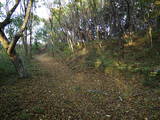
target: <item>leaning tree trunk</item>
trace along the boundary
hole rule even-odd
[[[0,30],[0,43],[1,43],[3,47],[6,51],[11,61],[15,67],[15,68],[19,75],[19,77],[23,78],[27,77],[27,74],[26,69],[25,69],[22,61],[18,54],[17,54],[15,50],[11,51],[13,52],[8,52],[8,47],[9,49],[10,44],[7,38],[2,30]]]
[[[21,1],[22,0],[15,0],[15,4],[10,10],[7,14],[6,18],[4,18],[6,19],[2,21],[4,22],[0,22],[0,43],[2,44],[3,48],[5,48],[10,59],[13,63],[20,77],[26,77],[26,70],[24,68],[22,61],[16,53],[15,49],[16,47],[16,45],[18,41],[22,36],[28,22],[29,17],[33,2],[35,1],[33,0],[28,0],[28,3],[25,16],[23,22],[18,31],[14,36],[12,41],[10,43],[6,36],[4,32],[4,28],[9,24],[12,22],[11,17],[12,15],[15,11]]]

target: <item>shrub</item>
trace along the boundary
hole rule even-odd
[[[15,69],[13,65],[9,59],[7,54],[6,54],[4,50],[1,49],[0,52],[0,75],[1,77],[3,73],[3,77],[4,75],[8,75],[12,73],[15,73]]]
[[[146,86],[150,86],[155,88],[156,87],[160,87],[160,70],[159,70],[152,72],[148,73],[147,77],[146,75],[146,80],[144,82],[145,87]]]

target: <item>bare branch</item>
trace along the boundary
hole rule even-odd
[[[28,5],[25,17],[22,25],[21,26],[19,31],[18,31],[14,37],[13,41],[10,43],[10,47],[9,47],[7,52],[9,53],[13,53],[12,52],[15,48],[18,41],[23,34],[24,31],[27,25],[29,18],[31,10],[33,4],[33,0],[30,0],[28,4]]]
[[[18,6],[21,0],[15,0],[16,2],[12,9],[7,13],[7,15],[6,19],[2,22],[0,24],[0,28],[3,28],[11,22],[11,17],[14,12]]]

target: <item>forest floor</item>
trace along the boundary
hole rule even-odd
[[[0,86],[0,120],[160,120],[160,89],[152,89],[142,86],[139,82],[125,83],[119,80],[114,76],[112,77],[93,70],[82,70],[75,71],[69,68],[65,63],[55,59],[51,57],[46,54],[41,54],[34,57],[33,64],[31,68],[32,74],[32,78],[23,80],[14,78],[4,84]],[[120,86],[123,87],[121,91]]]

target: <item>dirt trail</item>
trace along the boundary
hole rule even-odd
[[[46,54],[42,54],[44,55],[37,56],[35,57],[36,61],[38,61],[40,65],[41,70],[46,70],[45,76],[44,74],[45,79],[42,79],[43,83],[43,86],[46,86],[48,90],[48,85],[52,85],[55,87],[52,87],[47,91],[53,93],[52,96],[47,96],[50,97],[46,99],[52,99],[54,101],[54,105],[50,106],[50,104],[48,104],[50,107],[56,106],[58,110],[55,111],[49,110],[53,114],[57,113],[57,119],[109,119],[113,118],[112,114],[112,110],[109,105],[110,104],[114,101],[116,102],[114,104],[120,102],[118,90],[114,89],[113,82],[109,81],[106,76],[100,74],[92,71],[75,72],[71,70],[68,66],[50,57]],[[46,79],[46,72],[49,75]]]
[[[125,84],[119,80],[115,80],[103,74],[98,73],[94,71],[85,71],[77,72],[72,70],[66,65],[60,61],[48,56],[47,54],[37,55],[33,62],[37,65],[32,68],[33,78],[29,80],[18,82],[14,87],[7,89],[5,86],[1,91],[5,93],[4,95],[0,96],[2,98],[4,98],[0,101],[7,104],[1,107],[3,108],[10,105],[9,110],[15,111],[12,114],[8,112],[7,116],[3,114],[8,110],[3,110],[0,114],[6,120],[109,120],[107,119],[116,120],[124,120],[141,119],[158,118],[160,115],[158,106],[159,102],[158,100],[158,96],[154,95],[154,99],[153,101],[150,97],[148,98],[149,95],[153,95],[153,91],[149,91],[143,92],[140,88],[136,88],[128,89],[128,84]],[[10,102],[5,100],[9,98],[14,99],[15,103],[8,103]],[[10,94],[13,91],[15,95],[6,96],[6,94]],[[119,86],[124,87],[124,89],[120,90]],[[134,94],[135,90],[137,92],[138,89],[138,94]],[[152,104],[154,102],[154,105],[147,106],[148,104]],[[13,106],[13,108],[10,107]]]
[[[46,70],[54,79],[58,79],[58,80],[62,78],[55,78],[58,77],[62,77],[66,78],[66,79],[70,77],[72,73],[71,72],[68,68],[68,67],[63,64],[62,63],[55,60],[54,58],[50,57],[46,54],[42,54],[42,55],[35,56],[35,60],[37,60],[39,62],[41,69]]]
[[[59,116],[56,118],[63,119],[80,119],[89,120],[95,119],[100,120],[105,119],[103,120],[110,119],[121,119],[125,120],[132,119],[137,119],[137,118],[141,119],[150,118],[151,110],[145,106],[153,102],[146,96],[150,95],[150,91],[143,92],[136,84],[134,85],[127,83],[119,79],[114,79],[110,77],[103,74],[98,73],[94,71],[85,71],[77,72],[73,71],[66,65],[50,57],[45,54],[35,57],[37,61],[39,61],[43,70],[44,68],[51,77],[47,77],[51,80],[54,79],[53,83],[55,87],[51,88],[56,94],[56,98],[52,98],[60,101],[54,103],[61,109],[58,113]],[[143,112],[141,107],[146,107],[146,108],[143,108]],[[143,99],[149,99],[146,101]],[[139,115],[139,110],[141,112]],[[49,83],[44,83],[47,84]]]
[[[94,73],[85,71],[81,72],[75,72],[71,70],[68,66],[64,64],[60,61],[55,60],[54,58],[50,57],[46,54],[42,54],[44,55],[36,56],[35,58],[40,64],[41,69],[46,70],[48,74],[49,72],[50,77],[54,78],[57,81],[55,82],[60,82],[60,85],[63,85],[67,87],[72,87],[72,85],[75,86],[85,88],[89,90],[92,89],[103,89],[103,80],[99,80],[106,76],[102,76],[98,74],[95,71]]]

